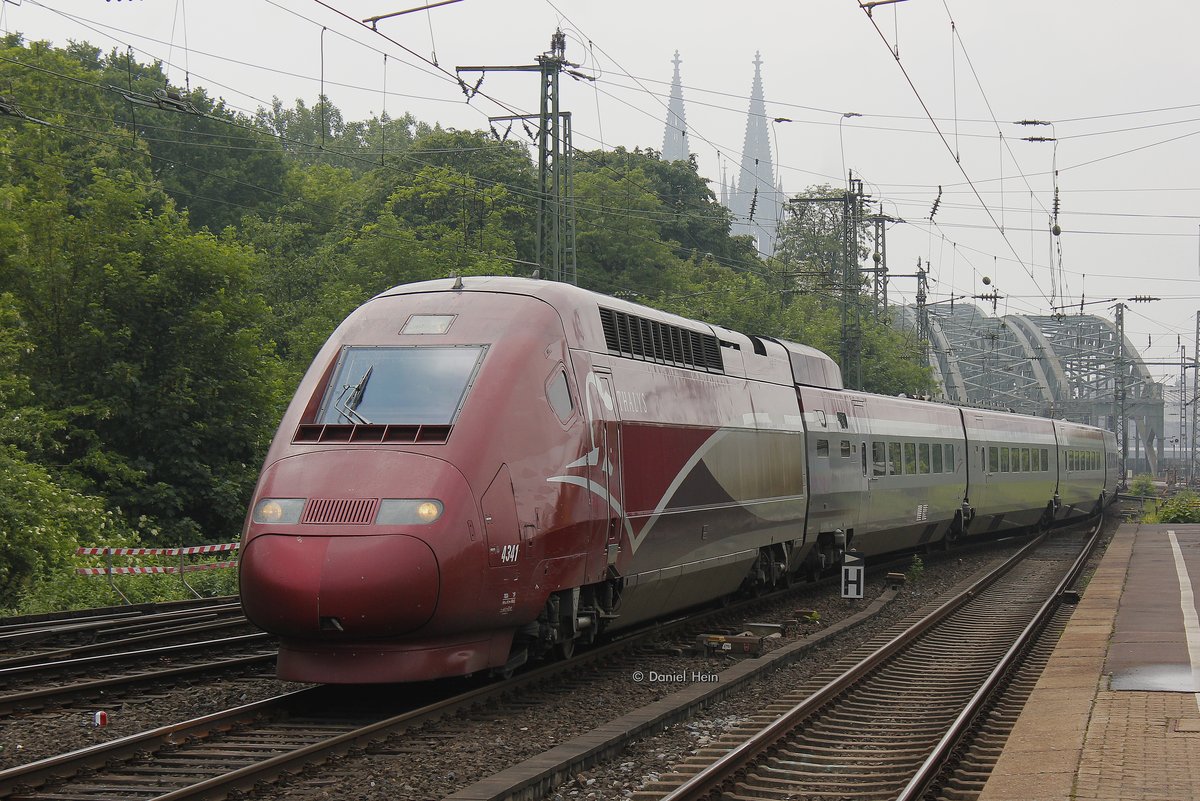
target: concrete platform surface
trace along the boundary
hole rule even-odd
[[[1200,593],[1200,525],[1126,525],[1119,528],[1025,707],[979,801],[1200,801],[1200,628],[1195,599]]]

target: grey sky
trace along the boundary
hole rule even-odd
[[[532,64],[558,25],[568,34],[567,57],[600,79],[595,83],[563,79],[563,107],[573,112],[576,147],[661,147],[673,51],[680,50],[691,149],[715,189],[722,165],[731,172],[740,156],[755,51],[761,52],[768,115],[792,119],[771,125],[783,187],[791,193],[819,183],[843,185],[843,165],[859,174],[886,212],[908,221],[889,230],[888,253],[892,272],[910,272],[918,257],[931,263],[934,299],[982,292],[985,274],[1005,298],[998,311],[1038,314],[1056,304],[1149,294],[1165,300],[1132,306],[1126,318],[1129,339],[1151,360],[1178,359],[1177,334],[1191,355],[1200,290],[1200,100],[1200,53],[1194,43],[1200,4],[1149,0],[1135,4],[1103,0],[912,0],[875,9],[873,23],[853,0],[643,2],[563,0],[467,0],[380,23],[380,31],[451,73],[456,65]],[[485,128],[487,114],[507,113],[480,96],[469,104],[450,78],[351,20],[420,5],[407,2],[283,0],[0,0],[0,28],[59,43],[85,39],[104,48],[133,46],[141,59],[163,59],[175,84],[189,80],[249,112],[274,97],[315,99],[323,70],[326,92],[350,120],[383,111],[386,52],[386,111],[458,128]],[[521,111],[536,110],[538,82],[532,74],[488,75],[482,90]],[[1052,205],[1051,163],[1057,163],[1061,205],[1061,275],[1052,280],[1048,210]],[[897,279],[891,297],[913,297],[914,281]],[[1013,126],[1020,118],[1055,121],[1054,129]],[[935,227],[928,220],[940,184],[944,188]],[[1058,144],[1023,142],[1027,135],[1057,136]],[[947,148],[922,109],[922,99],[938,122]],[[1178,376],[1178,368],[1152,366],[1155,376]],[[1110,316],[1109,304],[1094,304],[1084,310]],[[991,211],[984,211],[963,171]]]

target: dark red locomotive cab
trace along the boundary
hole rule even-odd
[[[555,625],[546,626],[548,598],[604,577],[607,520],[594,522],[586,496],[545,478],[587,454],[590,446],[560,314],[549,304],[528,294],[466,293],[445,281],[398,288],[365,304],[340,325],[306,374],[270,449],[245,528],[240,571],[242,599],[248,618],[281,638],[278,674],[288,680],[327,682],[413,681],[511,666],[514,636],[553,645]]]

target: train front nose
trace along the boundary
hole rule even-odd
[[[439,567],[433,550],[422,540],[401,534],[367,536],[339,534],[325,536],[268,534],[253,538],[242,556],[242,600],[247,616],[263,629],[284,637],[307,639],[344,634],[351,637],[387,637],[410,633],[423,627],[435,613],[440,591]]]
[[[241,599],[247,617],[264,629],[290,640],[366,640],[411,634],[425,630],[439,608],[443,565],[457,555],[474,506],[462,474],[445,462],[421,455],[387,451],[350,450],[314,452],[286,458],[268,468],[260,484],[240,561]],[[258,514],[266,499],[277,499],[282,511],[269,515]]]

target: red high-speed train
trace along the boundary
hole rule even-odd
[[[1105,430],[1059,421],[844,390],[836,363],[811,347],[729,331],[567,285],[520,278],[480,277],[401,285],[366,302],[337,328],[303,379],[268,453],[244,529],[240,570],[242,601],[249,619],[281,638],[278,675],[289,680],[335,683],[398,682],[512,669],[532,656],[569,652],[600,634],[745,589],[768,587],[836,565],[847,547],[871,555],[1082,516],[1116,496],[1116,438]]]

